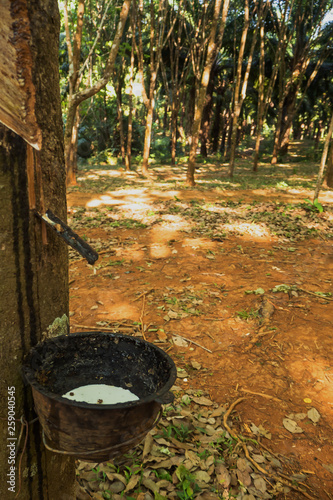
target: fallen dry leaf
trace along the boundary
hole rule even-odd
[[[307,413],[308,418],[314,423],[316,423],[320,420],[321,416],[319,412],[315,409],[317,408],[311,408]]]
[[[297,422],[289,418],[284,418],[283,421],[283,425],[285,428],[287,430],[292,433],[302,433],[304,432],[302,428],[298,426]]]
[[[207,406],[212,406],[213,404],[213,402],[209,399],[203,396],[197,397],[193,396],[195,397],[192,398],[194,402],[200,405]]]

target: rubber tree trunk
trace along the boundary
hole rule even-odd
[[[279,149],[282,123],[283,113],[283,103],[284,99],[282,95],[282,84],[280,80],[279,84],[280,88],[280,98],[278,106],[278,112],[275,132],[274,141],[273,151],[272,155],[271,164],[273,165],[277,164]]]
[[[333,129],[333,113],[332,113],[329,126],[328,132],[325,141],[321,159],[319,170],[316,187],[313,198],[313,200],[317,199],[322,185],[323,176],[329,149],[330,143],[332,139]]]
[[[56,318],[68,313],[68,270],[67,247],[59,237],[50,233],[34,215],[34,207],[41,212],[49,208],[66,222],[65,164],[58,72],[59,13],[56,0],[34,0],[20,2],[29,32],[29,46],[31,50],[31,70],[36,96],[35,111],[36,119],[42,135],[42,145],[40,151],[35,151],[21,138],[0,124],[0,227],[1,251],[0,270],[1,280],[0,291],[1,343],[0,372],[1,380],[0,389],[1,417],[0,422],[2,450],[0,457],[0,499],[16,498],[17,493],[20,500],[70,500],[75,498],[74,489],[75,478],[74,463],[72,459],[46,451],[42,442],[41,429],[34,412],[30,388],[23,383],[21,369],[25,354],[41,339],[42,333]],[[15,399],[15,438],[18,439],[21,428],[21,415],[28,423],[28,437],[21,464],[19,460],[25,438],[21,440],[13,476],[13,490],[8,490],[10,477],[9,450],[6,445],[9,436],[7,419],[8,409],[8,389],[12,386]],[[11,10],[14,16],[18,11]]]
[[[177,137],[177,122],[178,114],[176,111],[176,105],[173,99],[171,106],[171,164],[174,166],[176,163],[176,157]]]
[[[134,67],[134,43],[132,39],[131,54],[131,64],[130,68],[129,89],[128,99],[129,101],[129,112],[128,121],[127,140],[125,161],[126,170],[130,172],[131,166],[132,145],[133,123],[134,108],[133,103],[133,89]],[[132,33],[134,32],[133,25],[132,27]]]
[[[286,154],[288,151],[293,120],[295,114],[296,102],[296,93],[291,91],[285,99],[283,110],[282,124],[280,134],[279,142],[280,142],[279,146],[279,150],[282,155]]]
[[[331,143],[330,154],[327,169],[326,180],[327,186],[332,188],[333,186],[333,148]]]
[[[223,97],[224,92],[223,89],[218,89],[217,92],[217,96],[215,110],[213,123],[211,132],[212,148],[212,152],[213,154],[217,153],[219,145],[220,136],[221,122],[221,113],[222,109]]]
[[[119,75],[118,78],[118,83],[116,92],[117,96],[117,118],[119,129],[120,145],[120,149],[122,161],[122,164],[125,165],[125,142],[124,133],[123,120],[122,97],[122,93],[123,79],[121,75]]]
[[[201,127],[201,135],[200,139],[201,145],[200,154],[205,157],[209,156],[208,155],[208,146],[210,125],[211,113],[212,115],[213,100],[214,84],[216,69],[216,65],[213,65],[211,72],[210,77],[209,83],[207,88],[205,104],[203,111]]]
[[[233,121],[232,123],[231,138],[230,158],[229,165],[229,174],[231,178],[233,176],[236,148],[237,140],[238,120],[240,115],[242,104],[242,98],[240,97],[240,93],[242,70],[246,40],[250,22],[249,15],[249,4],[248,0],[246,0],[245,4],[244,15],[244,24],[240,44],[238,59],[236,78],[236,83],[234,91]]]
[[[265,45],[264,34],[264,23],[265,22],[261,21],[260,26],[260,49],[259,72],[258,104],[257,121],[256,138],[253,165],[253,171],[256,172],[258,168],[259,152],[260,148],[261,136],[264,120],[264,96],[265,88],[264,90],[265,67],[265,50],[264,43]]]
[[[69,171],[71,167],[67,163],[70,158],[69,151],[73,146],[72,132],[78,107],[82,102],[98,93],[102,89],[106,86],[110,79],[114,69],[114,64],[122,38],[131,2],[131,0],[123,0],[123,4],[119,16],[112,45],[109,54],[108,59],[104,68],[103,75],[97,82],[90,87],[75,92],[70,100],[67,112],[67,116],[64,141],[65,147],[65,156],[67,171]],[[77,182],[70,176],[74,174],[72,172],[68,177],[67,183]]]
[[[148,164],[149,160],[150,152],[151,141],[152,131],[153,120],[154,108],[154,99],[151,99],[147,111],[145,129],[144,149],[143,151],[142,174],[145,176],[149,176]]]
[[[79,118],[79,107],[69,105],[66,127],[65,136],[65,157],[67,176],[67,185],[77,185],[77,180],[76,176],[77,174],[77,144],[78,140]]]
[[[205,64],[202,74],[201,80],[196,99],[194,117],[192,128],[192,139],[186,178],[186,182],[190,187],[195,185],[194,175],[198,143],[203,110],[205,103],[206,94],[210,75],[217,51],[221,45],[227,15],[229,7],[229,0],[224,0],[222,11],[222,18],[220,22],[220,28],[217,36],[217,24],[219,19],[222,1],[223,0],[216,0],[215,5],[214,12],[209,39]]]

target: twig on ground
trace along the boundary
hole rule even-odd
[[[241,391],[244,392],[254,395],[260,396],[268,399],[272,399],[278,402],[282,401],[280,399],[273,396],[261,393],[254,392],[246,389],[243,389],[242,387]]]
[[[260,466],[257,462],[256,463],[250,455],[247,447],[245,443],[243,443],[242,446],[246,457],[256,468],[258,470],[262,473],[266,475],[269,475],[268,471]]]
[[[182,336],[177,333],[178,334],[174,334],[177,336],[203,349],[210,353],[212,353],[213,352],[209,349],[190,339],[186,338]]]
[[[265,445],[261,442],[263,441],[258,441],[260,446],[265,449],[268,453],[274,456],[278,459],[280,460],[280,456],[276,454],[272,451]]]
[[[155,289],[153,288],[149,289],[149,290],[142,293],[137,297],[131,301],[132,303],[140,299],[140,298],[145,296],[146,295],[147,295]]]
[[[224,426],[232,438],[236,439],[238,440],[239,438],[237,434],[233,434],[227,422],[227,420],[234,408],[242,401],[246,399],[245,397],[242,397],[238,399],[233,403],[231,405],[223,417],[223,422]]]
[[[308,294],[312,296],[314,296],[320,299],[331,301],[333,301],[333,298],[328,297],[319,295],[317,293],[305,290],[306,289],[298,288],[298,290]]]
[[[201,332],[201,333],[206,335],[213,340],[214,343],[215,341],[215,340],[213,336],[209,333],[204,331]]]

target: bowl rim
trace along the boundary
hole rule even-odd
[[[160,404],[164,404],[161,400],[166,393],[171,389],[177,377],[177,370],[173,359],[159,347],[143,339],[119,333],[107,332],[100,331],[75,332],[71,334],[59,336],[42,341],[37,344],[31,349],[25,358],[22,368],[22,374],[25,382],[41,395],[54,401],[59,402],[67,406],[95,410],[128,409],[153,402]],[[63,339],[78,338],[84,338],[92,335],[105,337],[120,338],[138,344],[146,345],[160,353],[163,358],[167,360],[170,366],[170,371],[168,380],[160,390],[136,401],[112,404],[95,404],[71,400],[64,397],[49,390],[37,381],[35,377],[36,372],[29,363],[34,354],[45,344],[55,344]]]

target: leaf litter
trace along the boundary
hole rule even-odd
[[[271,438],[271,434],[261,425],[252,424],[250,434],[246,437],[238,433],[239,421],[234,412],[235,406],[246,398],[240,398],[229,407],[215,403],[207,394],[190,389],[184,391],[178,386],[173,386],[176,396],[174,403],[164,407],[163,415],[157,427],[150,431],[142,443],[123,456],[113,461],[99,464],[81,461],[77,461],[77,500],[96,499],[119,500],[166,500],[170,499],[191,500],[214,500],[232,498],[241,500],[274,499],[278,495],[284,495],[292,491],[296,491],[311,499],[306,483],[307,475],[290,470],[290,466],[282,455],[277,456],[261,443],[262,438]],[[309,410],[308,415],[304,414],[301,418],[317,418],[316,413]],[[331,472],[331,464],[322,466]]]
[[[245,227],[246,222],[254,223],[263,227],[269,228],[269,232],[266,234],[275,235],[281,242],[284,241],[290,240],[290,245],[275,247],[273,247],[272,254],[274,253],[274,249],[276,248],[285,252],[286,263],[293,264],[293,263],[290,259],[296,255],[289,255],[294,254],[297,250],[293,242],[297,240],[301,240],[305,238],[319,235],[324,240],[327,238],[331,238],[333,234],[332,229],[332,222],[315,214],[308,213],[300,208],[299,216],[302,218],[297,220],[297,217],[289,217],[292,215],[287,205],[283,204],[271,204],[269,203],[253,205],[247,208],[248,205],[243,203],[225,202],[221,204],[215,203],[212,211],[220,209],[219,216],[215,217],[216,214],[212,213],[213,217],[207,214],[208,210],[206,206],[202,203],[198,203],[190,208],[190,212],[188,209],[190,204],[183,203],[181,208],[187,211],[186,216],[191,219],[193,228],[190,232],[192,233],[207,236],[212,240],[221,241],[226,238],[233,232],[237,231],[241,233]],[[279,305],[283,299],[281,296],[285,295],[289,296],[289,300],[294,297],[297,297],[298,292],[301,292],[312,295],[316,300],[319,303],[319,299],[330,300],[331,293],[326,291],[314,292],[310,292],[290,283],[287,285],[280,285],[282,289],[272,290],[273,282],[271,282],[270,286],[266,283],[263,288],[259,287],[262,283],[255,282],[249,290],[254,295],[261,295],[262,303],[258,311],[261,326],[267,321],[269,321],[274,311],[283,310]],[[163,314],[168,316],[169,320],[165,319],[165,321],[173,320],[167,325],[163,325],[168,333],[169,337],[165,334],[162,327],[156,335],[161,341],[170,341],[170,335],[174,335],[167,328],[173,328],[176,323],[184,318],[198,315],[198,313],[205,314],[208,307],[207,298],[206,296],[204,303],[200,307],[200,311],[192,301],[196,300],[195,298],[191,298],[191,294],[183,289],[181,297],[177,296],[180,299],[178,304],[165,303],[165,308],[161,318],[162,320]],[[120,466],[119,473],[128,481],[126,484],[126,488],[117,493],[113,491],[114,498],[118,498],[118,497],[131,499],[132,498],[136,498],[140,500],[144,500],[153,498],[159,500],[166,498],[170,498],[168,490],[165,497],[163,496],[164,490],[161,490],[163,484],[162,481],[169,481],[169,479],[160,479],[160,490],[155,490],[147,488],[148,484],[152,487],[151,481],[154,481],[148,473],[148,477],[144,477],[146,483],[144,484],[139,473],[130,476],[129,482],[126,473],[130,474],[127,469],[122,470]],[[110,214],[108,215],[107,213],[109,209],[97,210],[90,210],[91,213],[85,212],[83,209],[81,218],[77,227],[83,228],[88,227],[100,227],[104,229],[113,236],[112,232],[118,227],[137,229],[144,226],[136,224],[128,218],[121,220],[118,215],[114,218],[114,211],[111,218],[111,224],[107,228],[107,219],[105,224],[92,220],[95,218],[100,218],[99,212],[103,212],[103,217],[110,219]],[[217,498],[224,498],[214,491],[210,490],[211,491],[204,490],[200,492],[195,492],[195,482],[193,482],[190,470],[190,477],[185,469],[179,469],[176,476],[185,489],[176,492],[180,494],[174,498],[187,498],[184,494],[188,495],[192,488],[193,491],[192,498],[198,498],[200,494],[204,499]],[[133,244],[133,241],[127,241],[127,237],[125,238],[116,239],[110,238],[107,244],[105,239],[95,238],[86,238],[93,246],[100,245],[99,249],[100,253],[109,253],[110,256],[117,253],[117,257],[114,257],[114,262],[119,261],[119,248],[123,248],[124,246]],[[251,427],[254,439],[263,440],[272,438],[272,436],[266,423],[261,424],[255,420],[256,425],[253,423]],[[105,484],[103,490],[99,485],[99,491],[94,492],[96,498],[112,498],[108,492]],[[159,452],[163,454],[166,460],[172,452],[167,444],[163,444],[161,440]],[[267,461],[264,454],[250,453],[256,463],[265,465],[265,461]],[[176,490],[175,470],[178,469],[177,462],[174,456],[174,464],[170,469],[172,483]],[[240,485],[245,484],[247,480],[246,471],[245,472],[239,469],[239,478],[236,472],[237,479]],[[103,321],[95,322],[96,326],[107,326],[107,330],[115,327],[110,321],[104,321],[103,317]],[[291,420],[295,420],[297,426],[304,427],[298,414],[295,414],[292,418],[291,415],[286,416]],[[119,271],[124,271],[124,274],[130,273],[129,268],[129,261],[124,261]],[[252,500],[257,497],[246,491],[242,490],[238,495],[242,492],[243,497],[238,498],[247,498]],[[222,465],[226,470],[230,477],[230,468],[222,463],[223,464],[215,464],[215,472],[219,468],[223,472]],[[274,262],[275,258],[273,260],[269,260],[271,254],[268,252],[258,256],[269,262]],[[218,301],[224,298],[229,290],[223,289],[221,285],[221,290],[219,293]],[[333,468],[332,464],[327,463],[327,465],[323,464],[322,465],[327,471],[332,473]],[[201,420],[206,418],[200,415],[200,425],[213,425]],[[146,263],[142,270],[143,274],[151,271],[146,267],[150,265]],[[258,480],[255,485],[254,480],[259,478],[251,478],[253,485],[260,491]],[[238,223],[238,229],[230,230],[231,223]],[[274,293],[275,296],[268,296],[268,292],[285,292],[280,295]],[[116,489],[122,487],[119,483],[123,481],[118,478],[118,484],[112,487]],[[270,218],[267,214],[270,210],[276,213]],[[191,280],[191,277],[187,276],[181,280],[181,282]],[[223,490],[223,493],[230,492],[233,486],[231,483],[228,490]],[[304,403],[311,403],[311,398],[304,398]],[[192,442],[193,434],[189,431],[188,439]],[[274,301],[274,308],[270,301],[265,302],[266,297]],[[201,273],[204,274],[214,274],[217,276],[224,276],[224,274],[212,273]],[[187,396],[183,402],[185,406],[188,402],[189,396]],[[123,327],[126,333],[130,325],[125,325]],[[154,224],[154,220],[147,222],[147,226]],[[209,432],[212,432],[212,429],[207,428],[207,435],[209,438]],[[280,272],[285,272],[278,268],[273,266],[272,269],[276,269]],[[161,209],[163,211],[165,203],[160,203]],[[297,210],[294,206],[294,215],[297,216]],[[312,421],[315,427],[316,422],[312,420],[310,416],[307,417]],[[261,261],[253,257],[254,262],[261,262]],[[87,225],[85,218],[91,218]],[[279,462],[276,458],[272,457],[272,461]],[[251,214],[256,214],[256,219],[255,221]],[[244,245],[246,258],[248,252]],[[309,413],[316,418],[315,412]],[[259,430],[257,434],[253,434],[256,429]],[[96,478],[96,472],[94,472],[92,477]],[[171,279],[175,279],[168,275],[166,278]],[[245,284],[244,289],[249,288],[249,286]],[[142,332],[138,327],[138,335]],[[241,476],[241,472],[245,474],[245,478]],[[93,229],[89,234],[95,234]],[[170,317],[168,313],[169,310],[172,311]],[[318,283],[312,283],[315,285],[319,288]],[[132,240],[137,240],[137,238],[133,236]],[[138,469],[142,470],[142,463]],[[161,326],[159,322],[157,321],[156,325]],[[114,483],[117,479],[116,476],[114,476]],[[97,482],[101,484],[100,477]],[[221,253],[226,253],[221,249],[220,249]],[[112,271],[118,271],[118,269],[112,269]],[[169,274],[175,274],[172,270]],[[211,410],[211,406],[205,409]],[[186,228],[184,232],[189,232]],[[244,270],[249,266],[244,266]],[[301,307],[299,306],[295,306],[293,303],[293,307]],[[173,312],[175,317],[171,317]],[[218,320],[226,318],[224,316]],[[325,460],[329,463],[329,458]],[[210,485],[214,482],[206,483]],[[245,252],[238,250],[243,254]],[[152,435],[153,440],[157,442]],[[159,471],[159,469],[154,469],[155,471]],[[306,423],[311,424],[308,420]],[[284,217],[286,213],[288,217]],[[115,252],[115,248],[117,248],[117,252]],[[279,283],[279,281],[275,281],[275,283]],[[297,280],[296,283],[301,284]],[[288,303],[288,307],[292,304]],[[294,321],[292,317],[290,321]],[[136,479],[140,476],[140,480]],[[192,246],[193,250],[196,247]],[[184,374],[184,379],[187,375]],[[281,420],[281,427],[282,425],[282,418]],[[164,440],[168,443],[167,439]],[[136,486],[132,487],[135,483]],[[188,451],[196,452],[192,450]],[[131,479],[133,476],[135,479]],[[179,496],[183,494],[183,497]],[[190,347],[191,343],[188,344]],[[128,233],[126,232],[126,237]],[[320,302],[322,304],[325,302]]]

